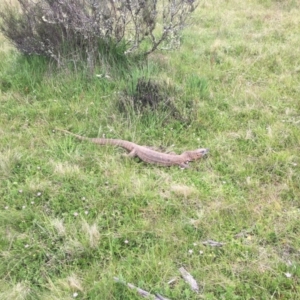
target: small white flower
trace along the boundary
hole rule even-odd
[[[84,197],[82,197],[81,200],[84,201],[87,199]]]
[[[24,205],[23,204],[22,209],[25,209],[27,207]]]
[[[78,293],[76,292],[73,293],[73,298],[76,298],[78,295]]]
[[[79,214],[76,212],[74,212],[73,216],[74,215],[76,218]]]
[[[292,274],[288,272],[286,273],[284,273],[287,278],[291,278],[292,276]]]
[[[192,248],[191,250],[190,248],[188,251],[189,254],[192,254],[193,252]]]
[[[24,191],[21,189],[20,188],[19,193],[22,193]]]
[[[130,242],[127,240],[125,240],[124,243],[127,244]]]
[[[5,210],[6,210],[10,207],[7,206],[5,206]]]
[[[30,246],[27,244],[23,247],[28,248]]]
[[[34,203],[34,201],[31,201],[32,206]]]
[[[201,255],[204,253],[201,249],[199,252],[200,256]]]
[[[39,170],[42,168],[39,166],[36,168]]]
[[[42,195],[41,194],[43,193],[39,192],[37,194],[38,197]]]
[[[84,212],[87,216],[89,212],[87,211]]]
[[[193,243],[193,246],[197,246],[197,243]]]

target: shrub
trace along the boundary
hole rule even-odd
[[[124,56],[137,51],[146,56],[160,47],[175,47],[179,45],[179,34],[186,22],[189,15],[196,7],[196,0],[171,0],[167,1],[159,0],[41,0],[37,2],[29,0],[19,0],[20,10],[7,4],[0,12],[1,25],[0,29],[3,33],[22,53],[42,55],[52,58],[60,65],[67,60],[78,61],[84,60],[91,66],[105,54],[118,47],[122,49]]]

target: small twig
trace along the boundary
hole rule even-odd
[[[176,282],[177,278],[173,278],[166,283],[169,285],[170,285]]]
[[[161,300],[169,300],[169,299],[164,297],[161,295],[157,293],[158,294],[155,294],[158,299]]]
[[[186,282],[190,285],[191,289],[197,293],[199,292],[199,287],[196,281],[191,274],[186,271],[182,266],[180,269],[179,267],[179,270],[182,276]]]
[[[116,277],[114,277],[114,279],[115,281],[123,284],[128,286],[128,287],[137,291],[139,295],[145,298],[147,298],[151,297],[151,299],[158,300],[169,300],[169,299],[164,297],[159,294],[153,295],[150,293],[138,287],[137,287],[130,283],[127,283],[123,281]]]
[[[234,235],[234,238],[237,238],[235,239],[240,238],[247,238],[249,235],[250,234],[246,231],[241,231],[241,232]]]
[[[221,247],[227,243],[222,242],[218,242],[213,240],[208,240],[201,243],[203,244],[203,245],[215,247]]]

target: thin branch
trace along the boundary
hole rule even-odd
[[[191,289],[197,293],[199,292],[199,287],[196,281],[191,274],[186,271],[182,266],[179,270],[182,276],[186,282],[190,285]]]
[[[130,288],[136,290],[139,295],[145,298],[148,298],[153,297],[150,299],[159,300],[169,300],[169,299],[164,297],[159,294],[154,295],[140,288],[133,285],[134,284],[124,282],[124,281],[119,279],[118,277],[114,277],[114,279],[115,281],[123,284],[128,286]]]

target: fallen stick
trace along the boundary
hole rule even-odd
[[[139,295],[145,298],[150,298],[156,300],[169,300],[169,299],[164,297],[159,294],[153,295],[150,293],[138,287],[137,287],[130,283],[127,283],[123,281],[116,277],[114,277],[114,279],[115,281],[123,284],[128,286],[130,288],[136,290]]]
[[[166,298],[159,294],[156,294],[156,297],[160,300],[168,300],[170,299]]]
[[[182,266],[180,269],[179,267],[179,270],[182,276],[186,282],[190,285],[191,289],[197,293],[199,292],[199,287],[196,281],[191,274],[186,271]]]
[[[172,278],[171,280],[166,283],[169,285],[170,285],[176,282],[177,278]]]
[[[221,247],[227,243],[222,242],[218,242],[213,240],[208,240],[203,242],[202,243],[202,244],[207,246],[208,244],[208,246],[217,247]]]

